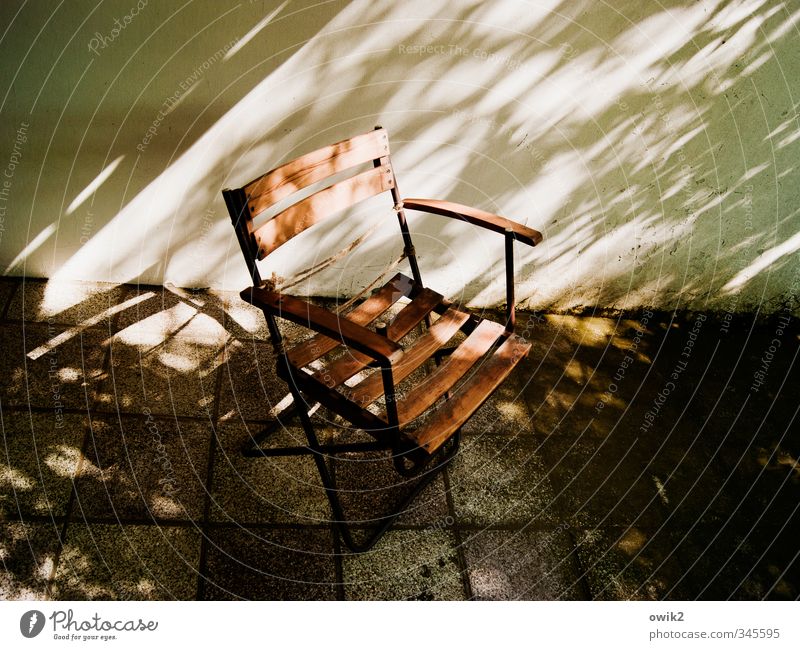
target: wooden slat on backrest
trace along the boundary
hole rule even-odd
[[[282,199],[310,185],[342,171],[372,160],[376,160],[389,155],[388,137],[386,131],[381,128],[320,149],[300,157],[269,172],[245,186],[244,190],[248,200],[248,208],[251,218]]]
[[[389,165],[382,165],[347,179],[314,194],[288,208],[257,229],[253,234],[258,247],[258,259],[260,260],[283,244],[309,227],[330,215],[350,207],[377,194],[391,189],[394,185],[394,179]]]

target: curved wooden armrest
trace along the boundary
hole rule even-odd
[[[486,228],[495,232],[504,233],[509,228],[513,231],[515,240],[529,245],[534,246],[542,241],[542,233],[505,218],[488,212],[449,201],[413,198],[402,200],[400,207],[427,212],[447,217],[460,219],[472,224]]]
[[[341,341],[354,349],[375,359],[383,365],[390,365],[402,355],[402,347],[395,342],[343,317],[294,297],[272,291],[265,287],[252,287],[242,291],[239,296],[247,302],[268,311],[277,316],[314,330],[335,340]]]

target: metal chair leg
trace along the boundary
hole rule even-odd
[[[296,403],[282,413],[280,418],[277,417],[258,433],[254,435],[243,445],[242,450],[243,455],[247,457],[263,457],[261,446],[269,437],[299,415]]]
[[[439,461],[435,466],[428,464],[429,470],[398,507],[395,511],[382,518],[382,523],[364,542],[358,543],[354,540],[351,530],[347,523],[335,483],[326,461],[326,447],[320,444],[308,415],[304,409],[300,409],[298,413],[309,443],[308,450],[312,453],[333,513],[335,526],[346,546],[355,553],[361,553],[371,549],[394,522],[406,509],[409,504],[419,495],[422,490],[433,481],[455,455],[458,449],[458,434],[454,435],[455,443],[445,448],[442,456],[434,455]],[[299,395],[295,395],[295,400],[297,404],[304,403]]]
[[[395,511],[382,518],[382,522],[378,528],[372,532],[366,540],[360,543],[354,541],[351,530],[344,520],[340,503],[335,488],[329,494],[332,507],[335,499],[337,505],[334,512],[338,510],[339,514],[335,514],[336,519],[335,524],[344,544],[354,553],[362,553],[370,550],[380,539],[397,519],[425,488],[438,476],[444,465],[444,464],[424,476],[398,507]]]

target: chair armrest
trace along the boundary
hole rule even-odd
[[[411,198],[402,200],[400,207],[422,211],[447,217],[459,219],[495,232],[504,233],[508,228],[513,231],[515,240],[529,245],[534,246],[542,241],[542,234],[538,231],[497,215],[478,209],[447,201],[428,199]]]
[[[294,297],[281,294],[264,287],[252,287],[242,291],[239,296],[247,302],[280,317],[314,330],[335,340],[341,341],[354,349],[375,359],[383,365],[390,365],[402,355],[402,347],[395,342],[343,317]]]

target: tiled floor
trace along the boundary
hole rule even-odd
[[[530,356],[466,427],[459,457],[421,495],[373,551],[359,556],[345,552],[330,523],[330,509],[311,457],[248,460],[239,450],[280,409],[287,392],[272,370],[272,353],[260,315],[231,294],[182,292],[158,287],[63,285],[0,279],[1,409],[3,442],[0,459],[0,597],[75,599],[408,599],[797,599],[800,595],[800,512],[800,434],[797,419],[799,323],[779,315],[768,319],[702,314],[627,314],[622,317],[521,314],[519,329],[535,343]],[[379,454],[363,462],[345,455],[334,467],[349,517],[366,529],[410,487]],[[324,438],[354,436],[320,411],[315,416]],[[289,444],[302,444],[302,431],[292,424],[277,435]],[[767,364],[763,359],[777,338],[781,344]]]

